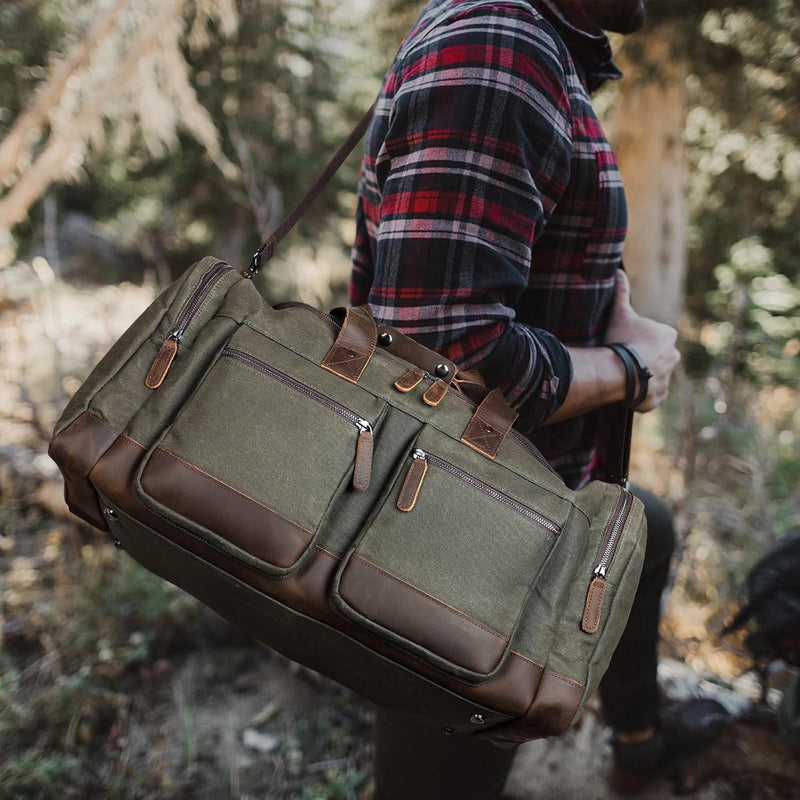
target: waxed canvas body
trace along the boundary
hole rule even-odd
[[[104,357],[69,403],[56,427],[50,452],[64,474],[68,505],[77,515],[107,533],[139,563],[186,590],[267,645],[334,678],[377,703],[415,715],[445,730],[485,737],[503,746],[562,732],[572,724],[604,672],[625,625],[641,568],[646,533],[641,505],[623,488],[596,481],[578,492],[568,489],[520,434],[503,430],[493,449],[474,436],[484,405],[415,363],[437,358],[431,351],[376,346],[365,355],[342,346],[343,322],[304,305],[268,306],[252,282],[219,260],[207,258],[192,267],[154,302]]]

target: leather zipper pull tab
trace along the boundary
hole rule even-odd
[[[370,483],[374,443],[372,427],[366,420],[361,420],[357,423],[360,430],[357,442],[352,486],[357,491],[364,491],[368,489]]]
[[[150,368],[145,380],[146,387],[150,389],[156,389],[160,387],[167,375],[175,357],[178,349],[178,338],[171,336],[164,340],[159,351]]]
[[[424,372],[418,368],[413,368],[395,381],[393,385],[399,391],[403,393],[407,393],[413,390],[423,380]]]
[[[410,512],[414,508],[422,486],[428,467],[427,454],[423,451],[417,448],[412,455],[412,462],[406,476],[397,501],[397,508],[403,512]]]
[[[423,395],[423,401],[430,406],[438,406],[447,394],[448,388],[448,384],[441,380],[436,380],[426,391]]]
[[[596,574],[590,584],[587,595],[581,627],[584,632],[591,634],[595,633],[599,629],[603,602],[606,584],[605,578],[600,574]]]

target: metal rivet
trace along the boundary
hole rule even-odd
[[[382,346],[387,347],[392,344],[393,338],[391,334],[385,331],[380,334],[378,338],[378,343]]]
[[[491,427],[487,426],[485,427],[485,431],[487,434],[491,434],[493,431],[493,429]]]
[[[476,713],[471,716],[470,721],[473,724],[477,725],[481,725],[485,724],[486,720],[483,715],[479,713]]]
[[[436,376],[439,378],[445,378],[449,374],[450,370],[447,364],[440,364],[436,366],[434,371]]]
[[[117,539],[113,539],[113,543],[116,548],[120,550],[124,550],[124,546],[121,541]]]
[[[109,507],[105,507],[103,510],[103,513],[109,521],[117,521],[118,517],[116,513],[113,508]]]
[[[442,732],[447,735],[454,735],[456,730],[450,727],[442,727]]]

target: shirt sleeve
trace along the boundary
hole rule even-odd
[[[547,331],[515,322],[514,305],[528,285],[532,268],[532,248],[569,180],[571,145],[569,107],[563,59],[549,27],[531,12],[510,5],[502,14],[497,5],[452,19],[403,52],[384,91],[389,123],[374,164],[376,208],[369,209],[373,226],[372,268],[367,299],[377,317],[466,368],[479,370],[490,386],[499,386],[520,415],[519,428],[530,431],[562,405],[571,381],[571,361],[564,345]]]

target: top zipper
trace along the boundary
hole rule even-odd
[[[622,489],[616,509],[609,522],[605,534],[599,557],[595,565],[593,575],[605,578],[608,567],[613,559],[618,544],[619,538],[633,504],[633,497],[628,490]]]
[[[180,342],[189,324],[208,296],[216,283],[228,272],[234,269],[225,262],[218,262],[203,277],[197,288],[192,294],[179,315],[173,329],[168,338]]]
[[[167,375],[176,356],[179,344],[192,320],[204,303],[213,288],[224,275],[233,270],[231,266],[225,262],[217,262],[203,277],[182,308],[175,322],[172,330],[164,340],[148,372],[145,381],[146,388],[155,389],[160,387]]]
[[[599,629],[605,590],[607,571],[616,553],[622,531],[633,506],[633,495],[626,489],[622,489],[615,510],[607,524],[599,555],[595,563],[587,593],[581,626],[584,632],[592,634]]]

